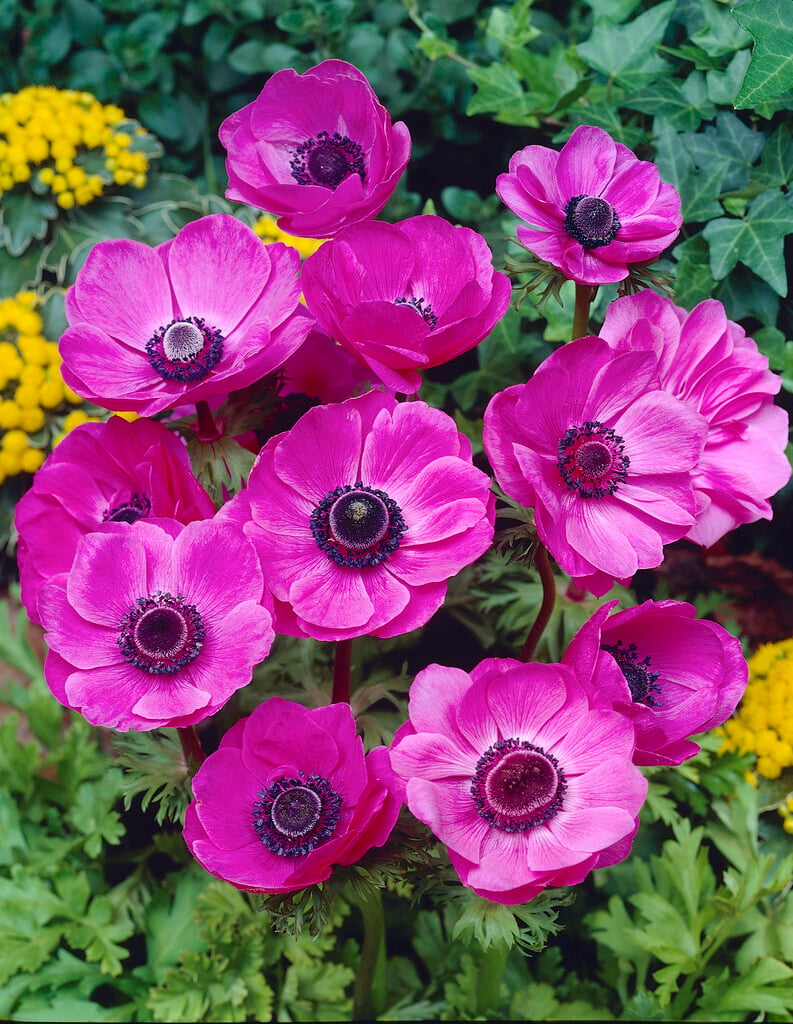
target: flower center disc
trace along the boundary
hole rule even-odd
[[[365,175],[364,161],[361,146],[336,131],[332,137],[326,130],[318,133],[316,138],[309,139],[298,146],[290,162],[293,177],[300,185],[317,185],[334,190],[350,175],[357,174],[363,179]]]
[[[555,758],[526,741],[509,739],[496,742],[479,760],[471,787],[471,793],[479,813],[492,826],[506,832],[524,831],[550,820],[561,807],[566,782]]]
[[[636,645],[632,643],[626,648],[621,640],[613,645],[601,645],[601,649],[609,653],[613,656],[625,679],[629,688],[633,702],[643,704],[649,707],[659,706],[660,702],[656,699],[655,694],[661,694],[661,689],[656,683],[660,673],[650,671],[651,656],[647,656],[639,662]]]
[[[119,629],[118,643],[125,660],[130,664],[150,674],[161,675],[175,674],[195,659],[201,651],[205,637],[205,631],[201,617],[194,605],[189,604],[179,595],[175,598],[167,593],[157,593],[138,600],[122,620]]]
[[[151,366],[163,379],[184,382],[196,382],[204,379],[223,356],[223,338],[219,330],[208,326],[202,318],[188,317],[159,328],[147,343],[146,352]]]
[[[407,528],[398,505],[385,492],[365,486],[360,481],[355,484],[337,488],[326,495],[311,514],[311,529],[319,547],[337,564],[355,568],[379,565],[398,548],[401,535]]]
[[[614,239],[620,227],[620,222],[614,207],[606,201],[598,197],[581,195],[570,198],[565,209],[564,226],[570,235],[574,238],[585,248],[595,248],[607,245]]]
[[[253,806],[253,826],[261,842],[271,852],[281,856],[294,857],[309,853],[333,834],[341,812],[342,798],[331,786],[327,779],[312,773],[308,778],[289,778],[285,776],[271,783],[261,791]]]
[[[151,509],[151,502],[145,493],[141,495],[135,493],[130,496],[128,501],[106,511],[103,515],[103,522],[119,522],[132,523],[148,516]]]
[[[581,498],[598,498],[615,493],[627,477],[627,470],[631,460],[624,453],[624,440],[612,430],[595,421],[588,421],[581,426],[568,428],[558,447],[559,459],[557,463],[561,476],[569,489],[577,491]]]

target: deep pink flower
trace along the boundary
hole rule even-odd
[[[114,416],[106,423],[86,423],[72,430],[57,446],[34,476],[31,487],[16,505],[15,516],[22,601],[32,621],[40,622],[36,606],[40,587],[52,577],[70,570],[79,538],[100,529],[108,522],[132,523],[146,518],[169,518],[184,523],[213,517],[215,509],[211,499],[192,473],[186,448],[176,435],[154,420],[140,419],[130,422]]]
[[[629,275],[629,264],[656,259],[674,240],[681,226],[680,198],[673,185],[662,183],[654,163],[638,160],[628,148],[614,141],[602,128],[579,125],[559,152],[533,144],[515,153],[510,160],[508,174],[499,175],[495,190],[506,206],[530,226],[518,225],[517,238],[526,249],[558,268],[566,277],[580,284],[599,285],[621,281]]]
[[[790,478],[791,468],[785,450],[788,439],[788,413],[774,404],[773,397],[781,387],[781,378],[768,370],[768,360],[738,324],[728,320],[722,303],[712,299],[701,302],[689,313],[664,296],[648,290],[616,300],[609,306],[600,335],[618,352],[644,348],[655,353],[659,363],[661,386],[701,414],[709,424],[705,448],[693,475],[697,500],[696,523],[685,535],[691,541],[708,547],[738,525],[773,516],[770,499]]]
[[[338,704],[312,709],[275,696],[257,707],[249,717],[238,721],[224,736],[217,751],[207,758],[193,779],[194,800],[186,809],[184,838],[193,855],[208,872],[246,891],[273,893],[290,892],[327,880],[334,865],[351,865],[372,847],[382,846],[392,831],[402,803],[394,793],[398,787],[383,746],[365,756],[349,704]]]
[[[405,784],[407,806],[448,848],[450,858],[463,883],[485,898],[504,904],[517,904],[533,898],[546,886],[577,884],[594,868],[618,862],[628,854],[648,784],[631,761],[635,738],[630,720],[609,708],[592,706],[585,689],[566,665],[522,663],[511,659],[485,659],[469,675],[461,670],[433,664],[418,674],[410,688],[409,721],[398,730],[390,754],[392,767]]]
[[[410,154],[410,135],[404,122],[392,124],[389,114],[379,101],[364,75],[357,68],[341,60],[326,60],[301,75],[291,69],[280,70],[269,78],[257,99],[226,119],[219,128],[220,141],[228,153],[226,164],[229,177],[228,198],[256,206],[278,217],[278,228],[301,237],[330,237],[346,225],[372,218],[385,206],[405,168]]]
[[[325,331],[364,361],[392,392],[413,393],[421,386],[420,370],[442,364],[480,343],[507,310],[511,291],[510,279],[492,269],[492,255],[483,237],[467,227],[454,227],[441,217],[427,215],[410,218],[395,225],[373,221],[346,229],[304,261],[302,282],[307,305]]]
[[[131,410],[148,415],[186,403],[213,399],[253,383],[280,366],[305,338],[313,321],[299,300],[299,253],[281,242],[264,245],[251,229],[232,216],[217,214],[188,223],[173,240],[154,248],[126,238],[96,244],[67,295],[66,310],[70,326],[60,339],[63,378],[78,394],[110,410]]]
[[[129,526],[118,523],[79,539],[72,569],[41,587],[38,607],[50,649],[45,664],[45,679],[59,702],[82,713],[90,723],[123,730],[148,730],[164,726],[186,726],[200,721],[217,711],[236,690],[250,682],[253,667],[267,655],[274,637],[270,614],[263,605],[262,571],[252,545],[234,525],[208,520],[182,526],[175,521],[139,522]]]
[[[492,541],[494,508],[487,475],[472,465],[470,445],[448,415],[421,402],[399,403],[379,391],[340,403],[312,408],[290,430],[267,441],[250,473],[248,486],[218,513],[241,524],[256,546],[265,569],[266,584],[275,599],[275,631],[331,641],[366,634],[391,637],[424,625],[444,601],[448,579],[479,557]]]
[[[586,682],[590,678],[597,694],[632,721],[636,731],[635,763],[640,765],[679,764],[698,753],[701,748],[688,737],[720,726],[734,711],[748,683],[748,669],[739,641],[717,623],[696,618],[696,609],[690,604],[670,600],[658,602],[651,601],[608,615],[618,602],[610,602],[598,609],[575,635],[562,659]]]
[[[548,357],[526,384],[513,386],[493,396],[484,416],[484,444],[499,483],[509,496],[535,510],[535,524],[540,537],[564,570],[582,587],[601,597],[616,580],[626,584],[638,569],[658,566],[663,558],[663,545],[681,538],[694,523],[695,502],[691,474],[701,454],[707,428],[704,418],[669,393],[659,390],[657,361],[651,352],[614,353],[603,339],[588,337],[563,345]]]

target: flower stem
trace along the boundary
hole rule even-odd
[[[509,952],[509,947],[499,945],[483,951],[479,964],[479,974],[477,984],[477,994],[476,1017],[486,1017],[498,1010],[500,1003],[500,988]]]
[[[207,401],[198,401],[196,404],[197,422],[197,438],[200,443],[212,443],[218,440],[222,437],[222,433],[217,424]]]
[[[572,340],[588,335],[589,311],[596,289],[590,286],[576,283],[575,300],[572,334]]]
[[[543,588],[543,598],[539,612],[520,653],[520,660],[525,662],[530,660],[541,637],[550,619],[556,599],[556,589],[555,580],[549,561],[547,549],[538,541],[535,561]]]
[[[185,727],[177,728],[177,732],[181,743],[186,763],[189,769],[191,764],[200,765],[205,759],[205,757],[195,725]]]
[[[346,894],[349,901],[361,911],[363,922],[363,938],[360,964],[354,987],[352,1020],[357,1021],[373,1020],[385,1008],[385,983],[386,965],[385,942],[385,919],[382,898],[379,891],[374,890],[364,898],[347,890]]]
[[[333,675],[332,703],[350,703],[350,675],[352,656],[352,638],[336,641]]]

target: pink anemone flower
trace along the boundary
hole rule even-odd
[[[574,636],[562,660],[580,675],[585,684],[589,679],[598,697],[631,720],[636,732],[636,748],[633,759],[637,765],[677,765],[699,752],[700,747],[688,737],[718,727],[733,713],[748,684],[748,668],[739,641],[717,623],[696,618],[696,609],[690,604],[670,600],[658,602],[650,601],[609,615],[618,602],[610,602],[598,609]]]
[[[158,518],[173,519],[183,523],[212,518],[215,510],[211,499],[193,475],[185,446],[176,435],[156,421],[144,419],[129,422],[115,416],[105,423],[86,423],[72,430],[57,446],[34,476],[32,485],[16,505],[15,516],[22,601],[32,621],[40,622],[36,605],[40,589],[50,578],[70,570],[80,537],[103,528],[103,523],[133,523],[143,519]]]
[[[384,845],[394,827],[401,805],[386,748],[378,747],[365,756],[350,707],[343,703],[311,709],[275,696],[257,707],[249,717],[239,721],[223,736],[218,749],[205,760],[192,781],[195,798],[185,811],[184,838],[195,859],[209,872],[242,890],[275,894],[291,892],[329,879],[334,865],[355,864],[370,848]]]
[[[292,235],[315,238],[330,237],[346,225],[374,217],[382,210],[397,185],[410,156],[410,135],[404,122],[393,123],[362,72],[342,60],[327,60],[300,74],[288,68],[271,75],[257,99],[230,116],[220,126],[219,137],[228,154],[226,163],[229,179],[228,198],[261,208],[279,218],[278,227]]]
[[[275,604],[276,632],[335,641],[367,634],[388,638],[423,626],[444,601],[448,579],[483,554],[493,538],[494,503],[488,476],[472,464],[470,445],[448,415],[421,402],[400,403],[377,391],[334,405],[312,407],[290,430],[267,441],[251,471],[247,487],[218,513],[242,526],[257,548]]]
[[[375,221],[349,227],[307,259],[303,267],[302,282],[307,305],[325,331],[366,363],[391,391],[413,394],[421,386],[420,370],[442,364],[477,345],[503,316],[509,304],[511,289],[509,278],[493,269],[491,253],[483,237],[467,227],[454,227],[441,217],[428,215],[409,218],[395,225]]]
[[[484,416],[484,445],[499,484],[510,497],[533,509],[538,533],[561,567],[581,587],[600,597],[617,581],[626,584],[638,569],[658,566],[663,558],[663,545],[681,538],[693,526],[695,509],[692,475],[702,451],[708,427],[703,417],[674,396],[659,389],[657,361],[651,352],[613,352],[604,340],[590,336],[564,345],[547,357],[529,381],[495,394]]]
[[[788,440],[788,413],[774,404],[773,397],[781,387],[781,377],[769,371],[767,358],[759,353],[756,344],[739,325],[727,319],[723,305],[715,299],[704,300],[689,313],[661,294],[648,290],[616,300],[609,306],[600,335],[618,352],[640,349],[652,350],[659,362],[660,386],[706,418],[708,429],[704,450],[693,475],[697,503],[696,522],[684,536],[691,541],[708,547],[739,525],[773,517],[769,499],[788,482],[792,472],[785,450]]]
[[[674,186],[662,182],[655,164],[638,160],[628,148],[614,140],[601,128],[583,125],[576,128],[560,151],[533,144],[515,153],[509,161],[509,173],[499,175],[495,190],[507,207],[530,226],[518,225],[517,238],[526,249],[558,268],[566,277],[582,285],[599,285],[619,282],[628,276],[630,264],[654,260],[675,240],[681,225],[680,198]]]
[[[106,532],[88,534],[79,539],[72,569],[42,586],[38,607],[49,647],[44,674],[50,690],[62,704],[80,712],[90,723],[120,730],[144,731],[164,726],[182,727],[200,722],[223,706],[232,694],[251,680],[253,667],[268,654],[274,637],[271,616],[264,604],[262,570],[252,546],[237,527],[211,520],[182,525],[169,520],[140,521],[130,526],[119,523],[106,526]]]
[[[155,248],[126,238],[100,242],[91,251],[65,301],[70,326],[60,339],[63,378],[78,394],[106,408],[150,415],[179,405],[218,398],[254,382],[277,368],[299,347],[314,322],[300,302],[298,279],[300,257],[296,250],[279,242],[264,245],[251,229],[234,217],[218,213],[186,224],[174,239]]]
[[[459,669],[432,664],[416,676],[409,693],[409,721],[398,730],[390,752],[392,768],[404,783],[407,806],[447,846],[450,859],[462,882],[487,899],[504,904],[518,904],[533,898],[545,887],[578,884],[592,869],[616,863],[628,854],[648,784],[632,761],[634,734],[630,720],[614,711],[592,705],[585,689],[566,665],[523,663],[510,659],[486,659],[468,674]]]

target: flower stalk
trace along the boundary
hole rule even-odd
[[[500,1003],[500,990],[510,948],[505,945],[495,945],[483,952],[480,960],[476,996],[476,1017],[486,1017],[498,1010]]]
[[[207,401],[204,400],[196,402],[197,423],[197,438],[200,443],[213,443],[219,440],[222,436],[222,431],[215,420],[209,405]]]
[[[177,728],[177,732],[181,743],[187,767],[190,768],[192,764],[198,766],[205,760],[205,755],[195,725]]]
[[[582,337],[587,336],[589,332],[588,328],[590,307],[597,289],[585,284],[576,283],[575,289],[575,301],[572,334],[572,340]]]
[[[385,1007],[385,978],[386,964],[385,941],[385,919],[382,898],[379,890],[374,890],[367,896],[363,897],[348,890],[346,894],[349,902],[360,910],[363,921],[363,938],[360,964],[354,987],[352,1020],[357,1021],[374,1020]]]
[[[352,637],[336,641],[333,674],[332,703],[350,703],[350,683],[352,652]]]
[[[556,585],[546,547],[538,541],[535,558],[535,562],[543,588],[543,598],[539,612],[520,653],[520,660],[526,662],[530,661],[542,635],[551,617],[556,599]]]

